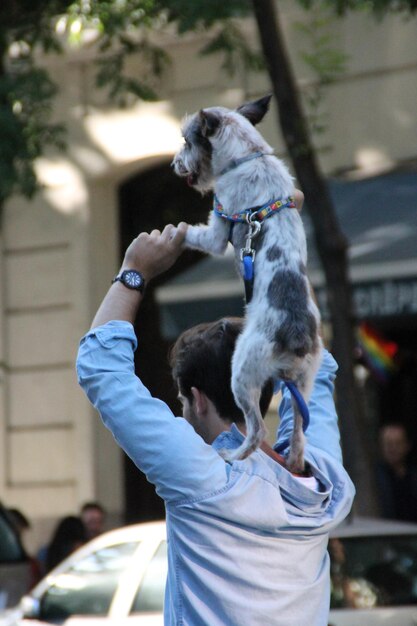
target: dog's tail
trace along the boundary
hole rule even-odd
[[[232,383],[232,386],[236,401],[242,410],[244,414],[246,429],[246,436],[243,442],[238,448],[231,450],[225,450],[221,451],[221,455],[229,462],[246,458],[257,449],[265,438],[267,433],[259,407],[260,393],[259,389],[253,389],[251,390],[243,389],[238,385]]]

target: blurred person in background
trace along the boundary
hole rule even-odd
[[[47,548],[46,561],[46,571],[48,572],[56,566],[70,554],[79,547],[84,544],[87,538],[85,528],[81,519],[76,516],[66,516],[58,524],[56,528],[51,541]]]
[[[80,517],[74,516],[66,516],[59,521],[55,529],[50,542],[39,550],[38,555],[38,560],[43,574],[47,573],[51,570],[75,550],[86,542],[87,538],[85,527]]]
[[[376,474],[381,515],[385,518],[417,522],[417,467],[410,462],[410,454],[412,445],[405,426],[401,423],[390,423],[381,427],[379,435],[380,459]]]
[[[106,516],[105,509],[97,502],[86,502],[81,508],[80,516],[85,528],[87,540],[93,539],[99,535],[104,531],[105,517]]]
[[[26,531],[30,529],[31,525],[28,519],[23,512],[16,508],[9,508],[8,513],[11,518],[15,528],[19,535],[19,536],[23,542],[23,536]]]
[[[32,573],[32,580],[31,587],[41,579],[41,569],[39,565],[38,560],[28,553],[25,543],[25,534],[31,529],[31,524],[29,520],[23,512],[16,508],[9,508],[8,513],[19,536],[28,557],[30,561]]]

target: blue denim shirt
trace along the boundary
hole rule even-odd
[[[329,530],[348,515],[355,490],[342,465],[336,414],[332,396],[336,364],[330,354],[325,351],[310,403],[311,418],[305,455],[320,486],[316,489],[310,488],[259,449],[245,460],[227,464],[217,452],[220,448],[238,446],[242,439],[240,431],[234,426],[208,445],[183,418],[176,418],[165,403],[153,397],[135,374],[133,356],[137,344],[132,324],[115,321],[93,330],[82,339],[77,362],[79,382],[119,444],[153,484],[166,504],[169,567],[164,610],[165,624],[171,626],[327,626],[330,590],[327,544]],[[288,392],[284,388],[278,439],[287,439],[291,430],[291,403]]]

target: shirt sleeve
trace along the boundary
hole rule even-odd
[[[334,390],[334,382],[338,366],[332,355],[324,348],[322,361],[317,375],[310,400],[308,404],[310,415],[310,422],[306,433],[307,447],[312,446],[323,450],[338,461],[342,462],[342,456],[340,444],[340,435],[338,425],[338,419],[333,396]],[[291,438],[293,423],[293,415],[291,394],[283,383],[281,384],[282,398],[279,409],[280,421],[277,437],[277,444]]]
[[[153,397],[137,376],[134,369],[134,352],[137,346],[137,342],[133,327],[129,322],[114,321],[92,330],[81,341],[77,359],[78,381],[93,405],[98,410],[106,427],[111,431],[117,442],[139,468],[156,487],[158,494],[167,502],[211,492],[224,486],[228,477],[228,466],[213,448],[205,442],[183,418],[176,418],[165,403]]]

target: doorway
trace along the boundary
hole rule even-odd
[[[167,161],[129,178],[120,185],[118,192],[120,235],[120,258],[122,259],[127,246],[140,232],[163,228],[168,223],[176,224],[181,221],[192,223],[206,221],[211,207],[211,197],[202,197],[186,185],[185,181],[175,176]],[[156,278],[146,289],[146,295],[141,306],[135,325],[135,329],[138,339],[138,347],[135,357],[135,369],[137,374],[153,396],[165,401],[176,415],[180,415],[180,408],[170,373],[167,357],[171,342],[164,339],[161,332],[159,308],[154,295],[154,289],[203,258],[199,252],[186,251],[171,270]],[[131,523],[164,518],[164,504],[144,475],[125,454],[124,457],[124,479],[125,523]]]

